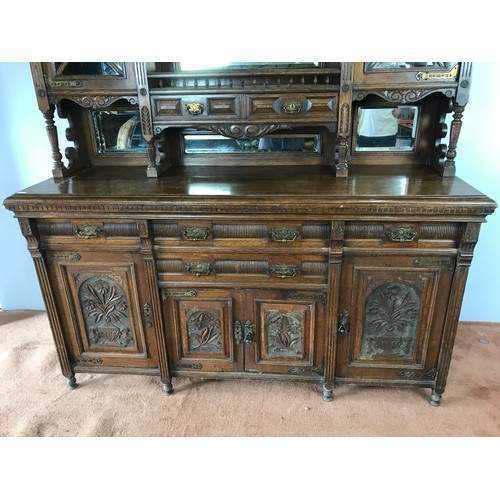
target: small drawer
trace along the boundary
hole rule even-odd
[[[241,96],[237,95],[190,95],[188,96],[153,96],[153,117],[154,123],[159,123],[180,120],[188,120],[192,121],[222,119],[238,119],[241,115]]]
[[[354,222],[352,223],[347,223],[345,229],[345,246],[350,247],[397,247],[438,248],[456,248],[459,242],[461,231],[461,224],[406,223],[402,222],[378,223],[372,223]]]
[[[311,95],[303,94],[297,94],[247,95],[247,108],[249,117],[278,120],[296,120],[303,121],[305,117],[307,120],[324,119],[332,120],[336,119],[337,113],[337,94],[328,93]]]

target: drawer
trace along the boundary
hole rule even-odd
[[[97,245],[112,241],[119,244],[136,244],[140,243],[140,233],[139,224],[134,221],[125,221],[94,219],[52,220],[48,221],[41,219],[36,222],[42,243],[46,246],[53,244],[69,243],[73,246],[76,244],[86,246]]]
[[[199,95],[177,96],[152,96],[153,120],[155,124],[179,120],[200,121],[213,121],[217,119],[236,119],[241,117],[241,102],[242,96],[236,94],[232,95]]]
[[[279,120],[284,120],[288,121],[293,120],[304,121],[304,119],[311,120],[335,120],[337,116],[337,106],[338,98],[337,94],[326,93],[313,95],[301,94],[284,94],[246,95],[247,103],[248,117],[253,118]]]
[[[345,230],[345,247],[385,247],[389,248],[404,247],[427,248],[457,248],[458,246],[462,228],[461,224],[433,223],[419,223],[391,222],[389,223],[359,222],[346,223]]]
[[[209,253],[190,253],[158,253],[156,262],[159,281],[164,282],[182,281],[193,282],[244,282],[248,283],[283,282],[321,284],[327,283],[328,271],[328,255],[295,255],[256,253],[243,253],[229,252],[213,254]]]
[[[242,221],[229,221],[213,222],[202,220],[177,220],[173,221],[153,221],[154,242],[158,247],[187,246],[208,246],[213,247],[246,246],[277,248],[326,248],[330,246],[330,223],[322,221],[301,222],[297,221],[260,221],[256,222]]]

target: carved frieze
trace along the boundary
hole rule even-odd
[[[356,100],[362,100],[369,94],[373,94],[383,98],[384,100],[395,103],[410,103],[418,101],[431,94],[439,92],[450,98],[452,97],[454,93],[452,89],[447,88],[417,89],[404,89],[382,90],[373,89],[356,92],[352,97]]]
[[[231,125],[223,125],[209,124],[207,125],[199,125],[198,128],[203,129],[207,129],[226,137],[241,139],[252,139],[259,138],[274,131],[284,129],[289,129],[290,125],[282,124],[258,125],[241,125],[237,124]]]

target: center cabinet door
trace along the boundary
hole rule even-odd
[[[326,292],[278,290],[246,290],[244,294],[246,317],[243,325],[245,346],[245,371],[252,372],[310,376],[323,376],[325,344],[325,312]]]
[[[162,296],[167,332],[167,341],[170,361],[174,372],[206,372],[235,372],[243,370],[243,346],[239,336],[238,324],[234,325],[237,318],[241,316],[241,307],[237,292],[232,290],[211,288],[210,289],[200,288],[173,287],[162,289]]]

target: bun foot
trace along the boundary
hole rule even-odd
[[[441,401],[442,395],[434,391],[432,391],[429,402],[432,406],[439,406]]]
[[[333,388],[329,389],[324,384],[323,389],[323,400],[327,402],[329,402],[333,401]]]
[[[74,376],[72,376],[67,378],[68,387],[72,390],[78,387],[78,385]]]
[[[162,383],[163,393],[168,396],[172,394],[173,390],[172,384],[170,383],[164,383],[163,385]]]

